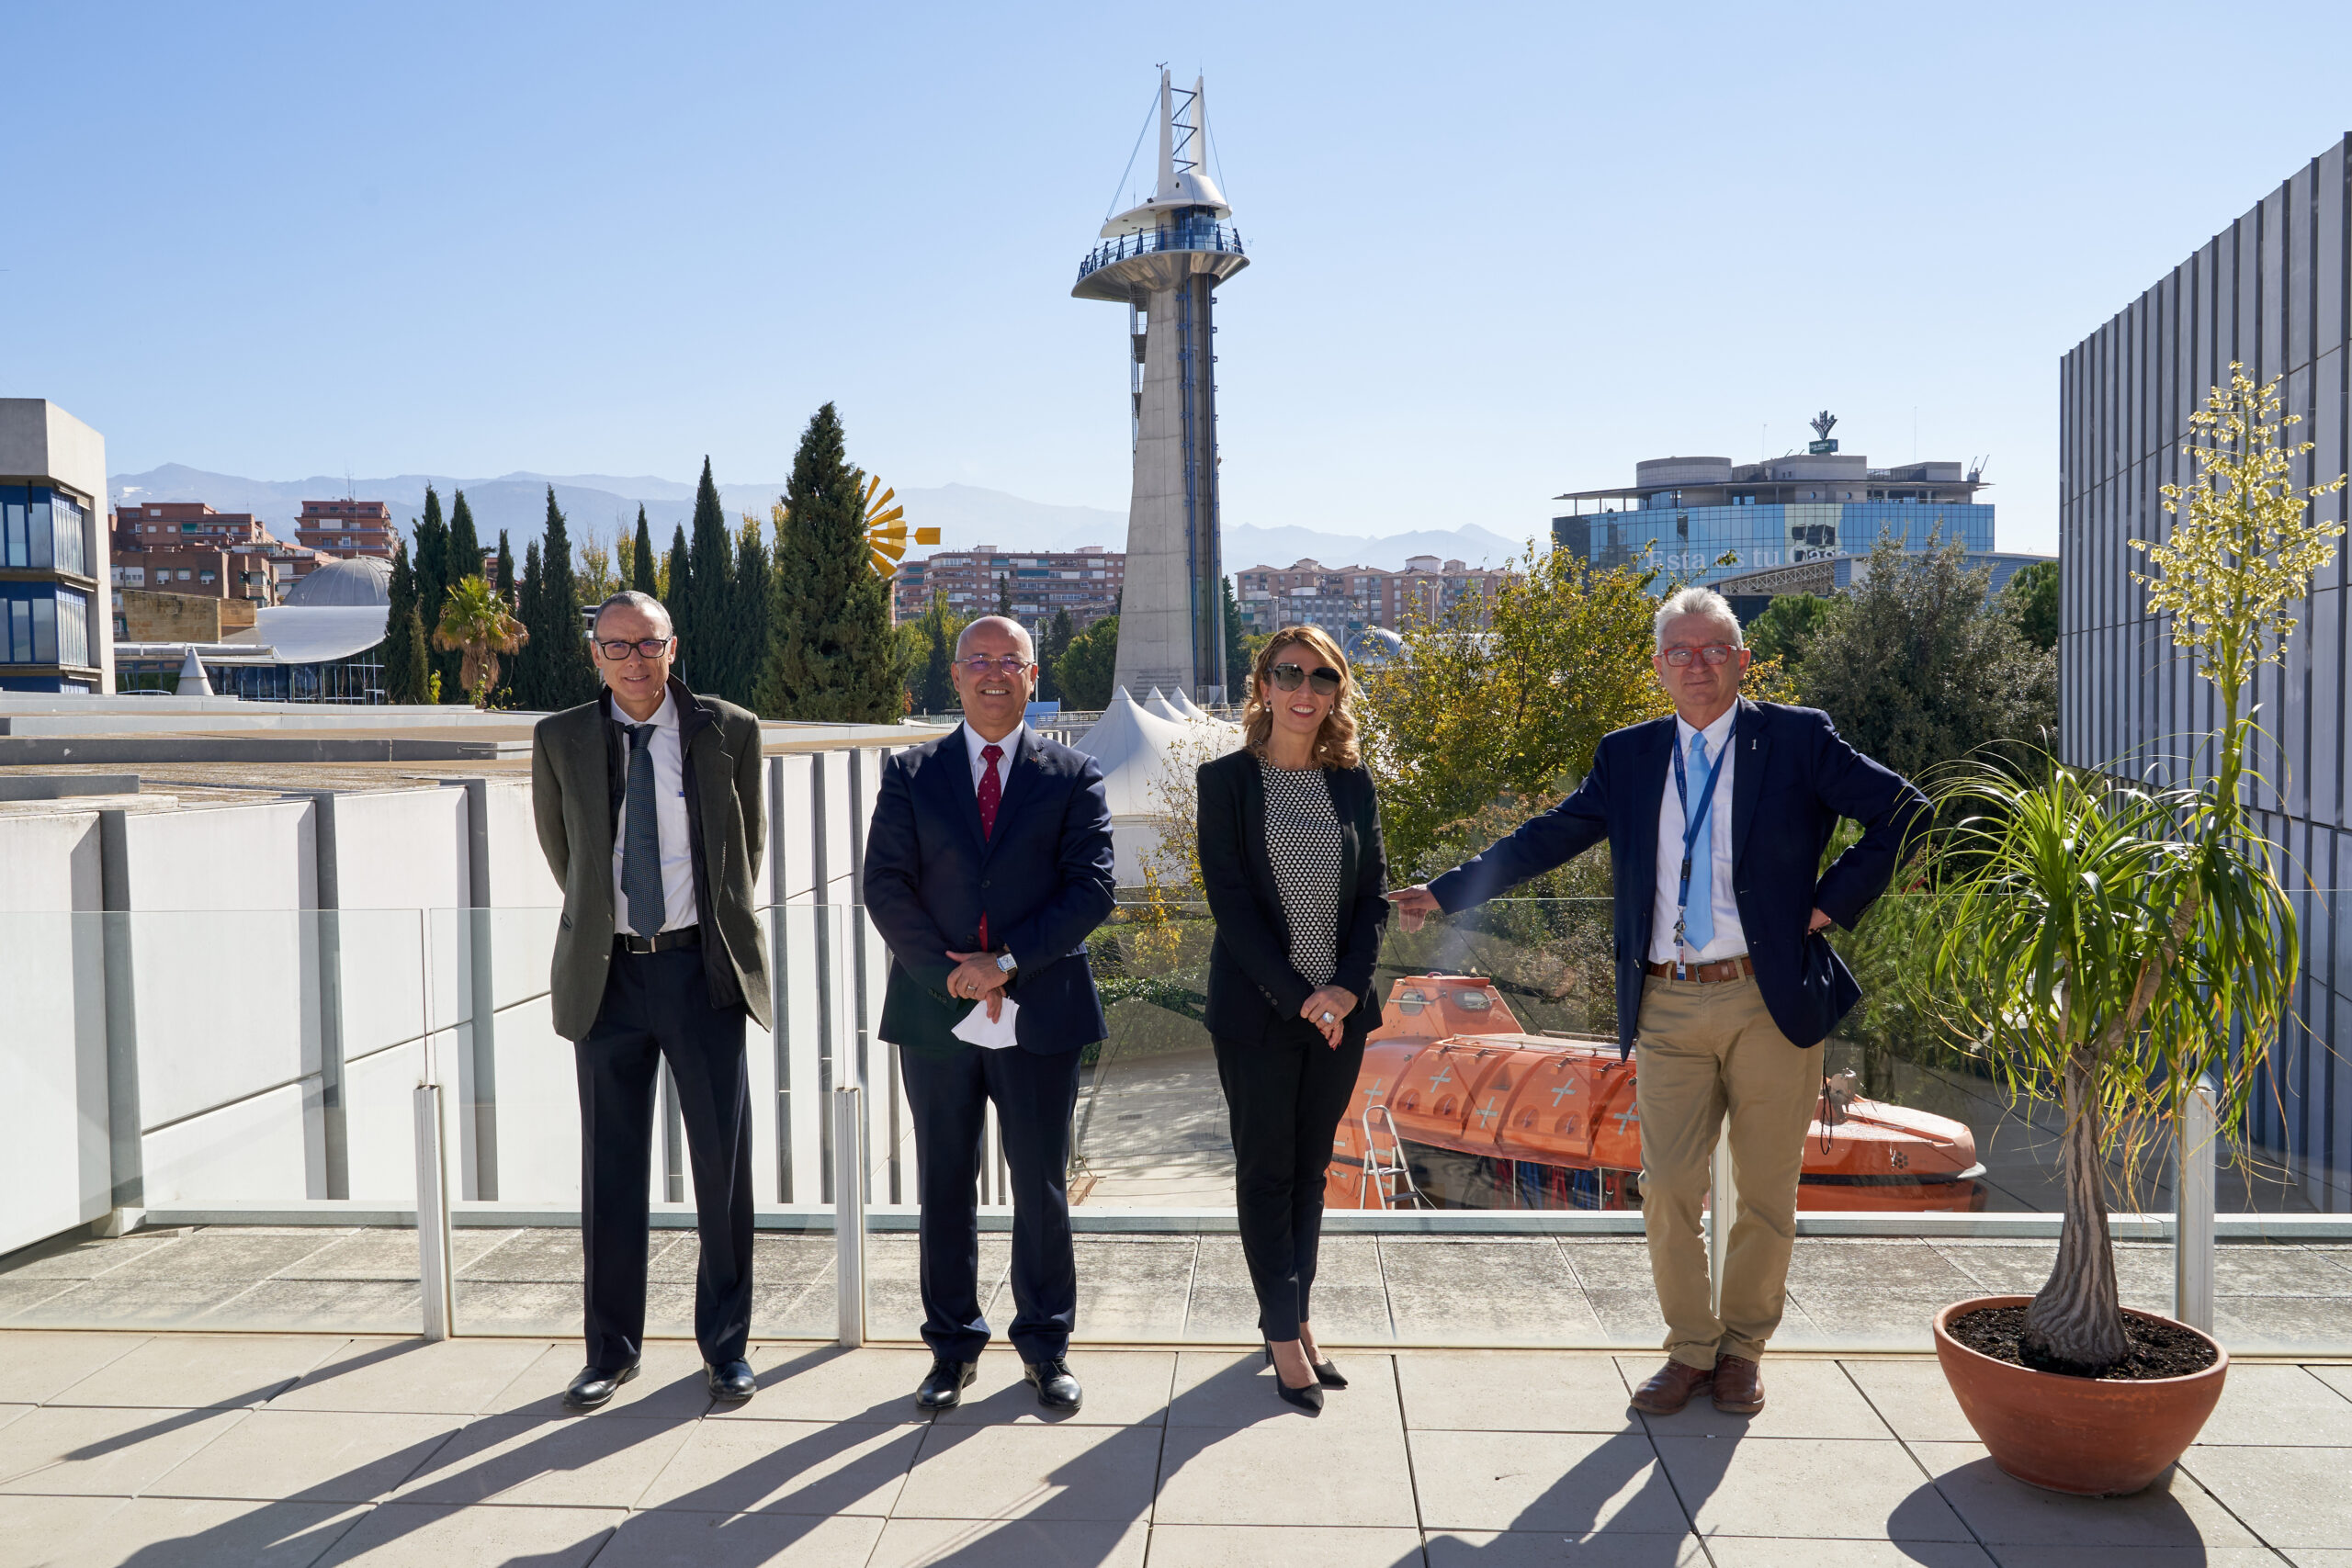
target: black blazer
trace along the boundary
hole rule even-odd
[[[863,888],[867,912],[892,953],[879,1033],[886,1042],[938,1055],[976,1049],[951,1032],[978,1002],[947,995],[948,951],[974,952],[983,913],[995,948],[1010,951],[1019,968],[1007,994],[1017,1002],[1016,1044],[1037,1055],[1060,1055],[1105,1037],[1108,1028],[1086,956],[1085,939],[1114,908],[1114,855],[1110,816],[1102,772],[1092,758],[1026,730],[1008,764],[993,834],[983,836],[964,728],[940,739],[899,751],[885,762],[865,852]]]
[[[1739,699],[1735,721],[1732,849],[1736,899],[1760,995],[1776,1026],[1797,1047],[1816,1045],[1860,996],[1860,987],[1822,933],[1806,931],[1815,907],[1849,930],[1887,886],[1907,838],[1928,819],[1929,804],[1907,781],[1851,748],[1821,710]],[[1430,892],[1449,913],[1481,903],[1607,839],[1611,851],[1619,1039],[1623,1053],[1634,1043],[1652,931],[1661,806],[1677,739],[1676,719],[1668,716],[1613,731],[1599,742],[1592,769],[1574,793],[1474,859],[1430,883]],[[1819,860],[1840,817],[1863,823],[1862,837],[1823,872]]]
[[[1244,749],[1204,764],[1198,770],[1198,843],[1203,879],[1216,929],[1208,977],[1206,1026],[1216,1036],[1256,1044],[1286,1021],[1298,1021],[1300,1009],[1315,988],[1289,963],[1289,927],[1268,852],[1263,786],[1258,756]],[[1357,1042],[1380,1021],[1380,1000],[1372,994],[1374,968],[1387,917],[1385,851],[1373,784],[1367,769],[1321,770],[1342,834],[1334,984],[1358,998],[1345,1022],[1346,1038]]]

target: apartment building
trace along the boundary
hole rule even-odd
[[[968,551],[944,552],[900,562],[893,582],[894,616],[903,622],[922,615],[934,593],[944,594],[951,609],[967,618],[994,612],[1001,601],[1000,585],[1010,589],[1014,615],[1033,626],[1067,609],[1079,630],[1116,611],[1124,581],[1125,556],[1095,545],[1067,552],[1013,553],[983,544]]]
[[[295,532],[299,544],[339,557],[369,556],[390,559],[397,538],[389,504],[379,501],[344,500],[304,501]]]
[[[1233,581],[1245,628],[1253,633],[1270,632],[1283,625],[1316,624],[1341,642],[1370,626],[1396,630],[1413,621],[1434,619],[1471,594],[1489,603],[1511,574],[1499,569],[1474,568],[1458,559],[1417,555],[1397,570],[1359,566],[1329,567],[1307,558],[1284,569],[1262,564],[1237,573]]]

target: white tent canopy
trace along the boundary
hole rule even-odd
[[[1238,745],[1239,731],[1231,726],[1178,716],[1156,689],[1152,695],[1168,716],[1155,710],[1150,701],[1136,703],[1124,687],[1118,689],[1100,719],[1072,744],[1094,759],[1103,772],[1117,853],[1117,879],[1123,886],[1141,884],[1143,861],[1158,847],[1162,818],[1178,807],[1193,768]]]

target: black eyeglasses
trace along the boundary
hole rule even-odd
[[[1343,678],[1340,671],[1328,666],[1319,666],[1309,671],[1295,662],[1285,661],[1272,665],[1268,671],[1268,677],[1278,690],[1294,693],[1305,682],[1317,695],[1332,695],[1340,689]]]
[[[607,660],[616,662],[626,660],[634,650],[649,660],[659,659],[669,649],[673,637],[642,639],[637,641],[597,639],[596,644]]]

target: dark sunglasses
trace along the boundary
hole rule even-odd
[[[1340,690],[1343,678],[1340,671],[1328,666],[1320,666],[1307,672],[1298,663],[1286,661],[1271,665],[1267,676],[1277,689],[1286,692],[1297,691],[1304,681],[1316,695],[1329,696]]]

